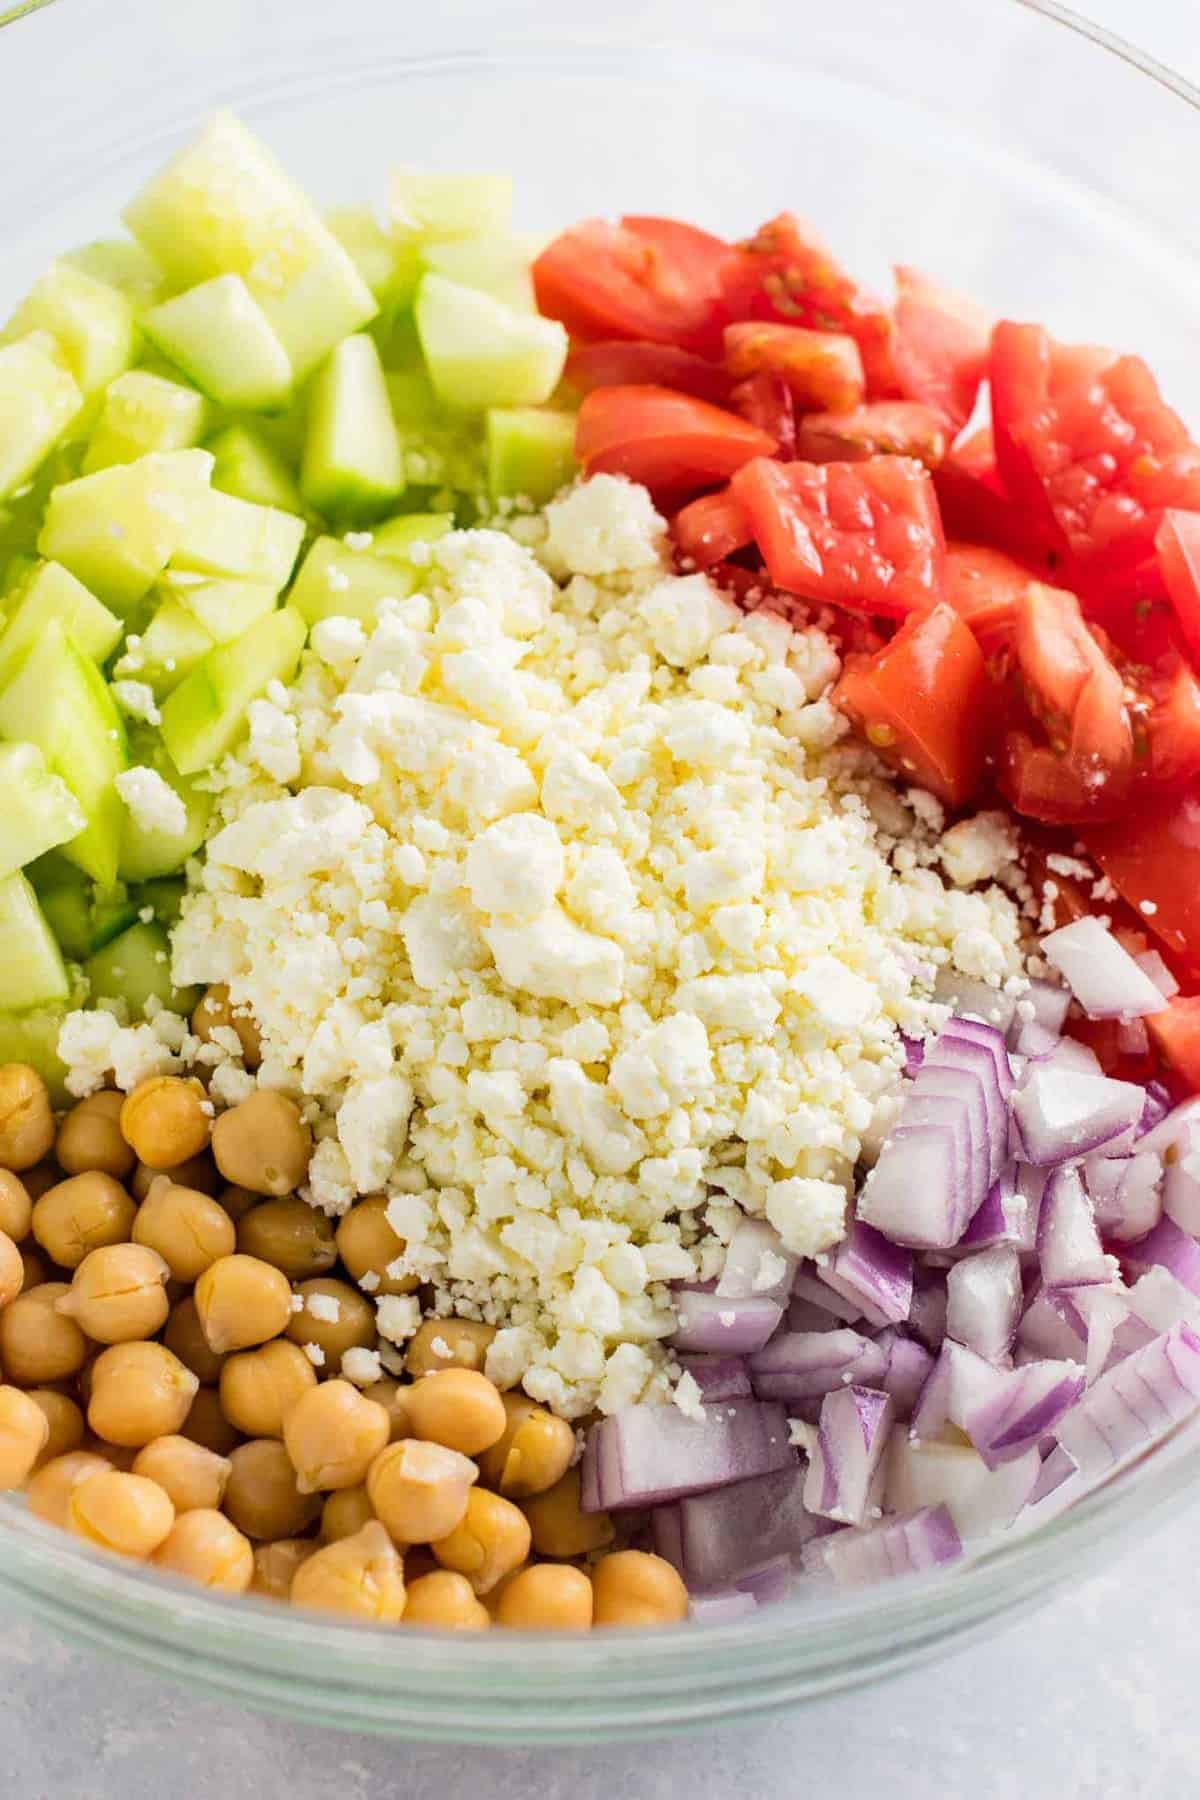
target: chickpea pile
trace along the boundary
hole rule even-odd
[[[0,1065],[0,1489],[23,1489],[33,1513],[94,1545],[228,1594],[250,1593],[355,1618],[461,1631],[667,1624],[687,1616],[687,1593],[676,1571],[658,1556],[619,1547],[609,1515],[582,1513],[574,1430],[520,1392],[501,1392],[482,1371],[493,1328],[470,1320],[426,1320],[406,1347],[404,1380],[381,1379],[362,1389],[342,1375],[343,1356],[377,1347],[374,1306],[357,1284],[366,1276],[374,1293],[409,1293],[418,1284],[386,1274],[402,1251],[380,1195],[364,1199],[335,1227],[298,1197],[313,1147],[308,1127],[292,1100],[267,1088],[216,1117],[199,1080],[153,1076],[126,1094],[101,1090],[56,1119],[45,1084],[30,1067]],[[223,1019],[226,998],[216,993],[197,1009]]]

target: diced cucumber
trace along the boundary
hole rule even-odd
[[[56,359],[54,340],[45,333],[36,332],[0,348],[0,500],[23,486],[81,410],[84,396],[72,375]]]
[[[64,1000],[70,991],[64,960],[30,882],[19,871],[0,882],[0,1009],[18,1012]]]
[[[170,595],[161,602],[141,635],[140,652],[142,663],[138,677],[151,686],[157,699],[161,699],[178,686],[214,645],[215,639],[177,595]]]
[[[214,488],[242,500],[296,514],[303,513],[304,507],[298,485],[281,454],[260,434],[247,426],[231,425],[210,440],[208,447],[215,458],[212,482]]]
[[[89,888],[81,880],[48,889],[38,895],[44,915],[63,954],[73,961],[81,962],[92,952],[92,910]]]
[[[416,571],[402,561],[351,549],[336,538],[320,537],[310,547],[288,597],[290,603],[310,625],[326,617],[349,617],[372,622],[382,599],[404,599],[418,586]]]
[[[389,188],[390,210],[397,227],[429,238],[452,239],[507,233],[512,221],[513,185],[510,177],[494,174],[442,174],[400,167],[391,173]]]
[[[93,890],[90,918],[91,924],[90,952],[94,952],[102,948],[136,921],[137,909],[124,886],[119,884],[113,891],[103,894],[98,890]]]
[[[378,517],[394,505],[405,484],[402,453],[377,348],[369,335],[357,334],[342,340],[313,379],[301,479],[303,496],[314,508],[336,518],[362,523]]]
[[[262,308],[238,274],[219,275],[159,304],[144,314],[140,323],[147,338],[213,400],[227,407],[261,411],[281,405],[290,394],[293,378],[290,359]]]
[[[393,412],[404,451],[408,483],[404,502],[425,509],[426,502],[417,498],[418,489],[448,488],[471,496],[485,492],[482,437],[477,419],[461,416],[452,418],[440,404],[423,365],[388,371],[386,378]]]
[[[276,591],[271,584],[229,579],[216,579],[194,587],[178,589],[177,599],[205,629],[213,643],[219,644],[231,641],[240,636],[262,617],[275,609]]]
[[[214,648],[165,702],[162,711],[162,737],[176,769],[187,776],[206,769],[235,747],[246,728],[249,703],[262,695],[273,680],[289,681],[294,673],[307,633],[306,621],[291,604],[263,618],[235,642]]]
[[[85,878],[79,870],[57,851],[50,851],[26,867],[24,872],[41,899],[52,888],[72,884],[83,886]]]
[[[46,852],[77,837],[85,829],[86,820],[76,798],[60,777],[47,769],[41,749],[31,743],[0,743],[0,879],[7,877]]]
[[[182,901],[187,890],[187,882],[181,878],[165,878],[143,883],[133,890],[131,897],[139,912],[149,905],[153,910],[157,921],[169,930],[178,921],[181,911]]]
[[[161,297],[165,287],[165,276],[161,267],[140,244],[128,239],[111,239],[91,242],[67,253],[63,261],[118,290],[130,300],[136,312],[152,304]]]
[[[144,759],[178,795],[185,807],[186,819],[182,830],[174,831],[140,825],[132,812],[127,813],[122,834],[118,870],[122,881],[138,883],[176,875],[203,844],[213,806],[212,795],[199,790],[194,782],[178,775],[164,751]]]
[[[140,369],[125,372],[110,383],[82,465],[85,475],[118,464],[130,463],[151,452],[185,449],[198,443],[204,432],[208,409],[202,395],[180,383]]]
[[[370,548],[372,555],[409,561],[414,545],[430,545],[454,529],[454,515],[447,513],[414,513],[396,517],[375,528]]]
[[[414,314],[433,387],[445,405],[461,410],[540,405],[550,398],[561,376],[568,345],[567,333],[560,323],[516,312],[485,294],[459,285],[432,273],[425,275],[418,290]]]
[[[0,1012],[0,1063],[21,1062],[34,1069],[47,1084],[53,1105],[63,1107],[72,1104],[74,1099],[66,1091],[65,1082],[68,1070],[57,1055],[57,1045],[66,1007],[61,1005],[24,1012]]]
[[[118,465],[66,482],[51,491],[38,544],[43,555],[61,562],[117,613],[126,616],[158,578],[186,535],[193,509],[208,496],[212,457],[198,448],[150,454],[133,463]]]
[[[171,556],[171,569],[261,583],[279,592],[289,579],[305,533],[304,521],[279,509],[257,505],[211,489],[202,494],[190,509],[181,534]]]
[[[360,275],[385,312],[410,304],[421,271],[416,241],[389,234],[368,207],[346,207],[330,210],[325,215],[325,222],[353,261]]]
[[[575,416],[570,413],[537,408],[491,409],[487,413],[486,433],[489,492],[496,498],[523,496],[539,506],[547,502],[576,475],[577,466],[574,452]]]
[[[87,961],[83,968],[90,985],[92,1000],[123,1000],[135,1020],[144,1016],[146,1004],[152,998],[174,1011],[190,1013],[199,998],[199,989],[176,990],[172,984],[170,972],[170,947],[166,932],[157,922],[146,923],[138,922],[128,928]]]
[[[128,298],[115,288],[67,262],[56,262],[41,276],[4,329],[3,338],[9,343],[33,331],[44,330],[55,340],[66,365],[84,395],[93,394],[133,364],[137,345],[133,308]]]
[[[518,311],[532,313],[537,311],[530,266],[537,251],[532,241],[513,236],[467,237],[443,243],[423,244],[420,254],[423,268],[462,286],[481,291]]]
[[[136,237],[162,265],[175,285],[188,288],[220,274],[241,275],[289,355],[296,381],[302,380],[339,340],[374,317],[378,305],[347,254],[306,197],[292,183],[270,152],[232,115],[223,111],[147,185],[126,209],[125,220]]]
[[[64,855],[104,887],[115,882],[124,810],[113,785],[115,776],[127,765],[125,731],[110,693],[97,667],[77,646],[59,620],[51,619],[14,677],[0,693],[0,737],[35,744],[41,750],[49,769],[61,776],[81,806],[87,825],[83,832],[61,848]]]
[[[81,582],[60,564],[50,561],[37,564],[14,599],[7,626],[0,635],[0,689],[14,674],[40,638],[50,619],[58,619],[84,653],[100,664],[106,660],[121,638],[121,623]]]

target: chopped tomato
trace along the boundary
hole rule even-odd
[[[1169,1070],[1188,1093],[1200,1093],[1200,995],[1174,997],[1162,1011],[1148,1016],[1145,1022],[1151,1037]]]
[[[1135,1049],[1130,1048],[1130,1030],[1143,1022],[1136,1020],[1128,1024],[1116,1019],[1091,1020],[1085,1017],[1070,1017],[1064,1028],[1066,1035],[1090,1048],[1097,1058],[1105,1074],[1112,1078],[1143,1084],[1154,1077],[1158,1061],[1142,1033],[1142,1047]]]
[[[618,473],[644,485],[657,495],[679,497],[727,478],[746,461],[771,455],[776,446],[770,437],[735,414],[665,388],[647,385],[596,389],[584,399],[577,418],[575,452],[588,473]]]
[[[900,387],[905,396],[935,409],[956,432],[971,416],[986,369],[992,321],[974,301],[948,291],[914,269],[900,265],[895,271],[897,291],[893,359]]]
[[[998,772],[1000,789],[1015,811],[1024,817],[1055,825],[1075,825],[1122,816],[1128,805],[1127,783],[1089,780],[1088,772],[1064,753],[1035,742],[1028,732],[1017,730],[1006,734]]]
[[[1200,662],[1200,512],[1168,510],[1164,515],[1155,540],[1158,562],[1167,592],[1191,656]]]
[[[1182,789],[1147,790],[1136,806],[1128,807],[1114,823],[1084,828],[1080,835],[1086,849],[1135,912],[1145,929],[1155,934],[1178,960],[1177,975],[1200,970],[1200,787],[1194,784]]]
[[[534,262],[533,275],[538,309],[545,316],[560,320],[575,337],[587,340],[630,339],[672,345],[701,352],[719,347],[723,276],[732,252],[723,241],[680,221],[630,217],[617,225],[601,220],[587,220],[556,237]]]
[[[1107,662],[1104,652],[1083,619],[1078,600],[1072,593],[1037,582],[1028,582],[1016,599],[1014,610],[1014,644],[1018,665],[1034,710],[1051,731],[1062,741],[1069,734],[1070,724],[1089,679]]]
[[[792,617],[791,596],[776,596],[761,571],[751,569],[735,561],[724,560],[711,564],[705,571],[711,581],[732,601],[747,611],[758,610],[770,602],[769,610],[779,611],[783,616]]]
[[[984,659],[972,633],[951,606],[942,603],[907,620],[892,640],[870,659],[849,661],[833,693],[834,703],[851,718],[878,752],[906,777],[927,788],[951,808],[963,807],[979,786],[984,765],[991,688]]]
[[[1046,844],[1035,842],[1025,836],[1022,844],[1021,863],[1033,890],[1035,900],[1040,910],[1047,903],[1051,908],[1054,927],[1060,927],[1095,911],[1088,888],[1076,877],[1051,868],[1048,860],[1057,838],[1047,833]]]
[[[932,469],[942,462],[949,446],[949,432],[940,414],[928,406],[909,401],[877,401],[841,413],[831,411],[806,414],[797,425],[796,453],[805,460],[816,462],[864,460],[874,455],[889,454],[914,457]]]
[[[1178,416],[1162,400],[1153,377],[1142,359],[1095,348],[1059,345],[1039,326],[1003,322],[994,329],[989,367],[998,469],[1005,489],[1017,507],[1024,509],[1047,547],[1073,559],[1086,578],[1111,588],[1152,565],[1155,535],[1168,507],[1200,508],[1200,455]]]
[[[743,507],[729,489],[725,488],[692,501],[677,514],[672,525],[672,534],[681,557],[702,569],[725,560],[753,541],[753,535]]]
[[[774,438],[777,445],[776,454],[788,461],[796,454],[796,429],[795,406],[791,392],[779,375],[763,372],[740,382],[733,388],[729,403],[735,411]]]
[[[928,471],[911,459],[883,456],[859,463],[779,463],[760,458],[745,465],[733,480],[733,491],[745,509],[772,580],[779,588],[865,614],[900,618],[933,605],[943,597],[945,552],[936,500]]]
[[[987,547],[950,541],[947,547],[946,574],[947,598],[970,625],[988,656],[1001,651],[1011,640],[1017,603],[1035,577],[1024,565],[1002,551]]]
[[[632,341],[610,340],[574,346],[567,357],[565,379],[582,394],[605,386],[652,385],[675,389],[720,406],[729,402],[732,383],[723,366],[672,345]]]
[[[728,320],[762,320],[851,335],[859,346],[869,392],[883,398],[898,393],[891,352],[894,327],[889,310],[878,299],[862,290],[840,267],[817,235],[790,213],[782,213],[766,224],[750,239],[738,245],[723,272],[724,301]]]
[[[846,334],[767,322],[732,324],[724,330],[725,367],[736,380],[762,373],[774,374],[784,382],[801,409],[847,412],[862,403],[866,389],[862,360],[856,341]]]
[[[1200,773],[1200,683],[1187,665],[1180,663],[1163,684],[1161,694],[1151,709],[1148,726],[1151,774],[1156,781],[1180,781]]]

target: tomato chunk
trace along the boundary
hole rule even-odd
[[[778,375],[762,372],[739,382],[733,389],[729,403],[739,414],[774,438],[777,446],[776,454],[787,461],[796,455],[796,415],[792,392]]]
[[[1162,685],[1162,690],[1150,712],[1149,723],[1150,772],[1156,781],[1180,781],[1200,773],[1200,684],[1190,668],[1180,663]]]
[[[1200,995],[1174,997],[1161,1012],[1147,1016],[1145,1022],[1151,1037],[1172,1074],[1189,1093],[1200,1093]]]
[[[842,413],[830,411],[810,413],[801,419],[796,430],[796,452],[802,459],[815,462],[864,460],[879,454],[910,456],[933,468],[942,462],[947,452],[950,435],[942,415],[929,406],[907,401],[875,401]]]
[[[1153,561],[1155,536],[1166,508],[1200,508],[1200,450],[1191,444],[1182,421],[1162,400],[1153,377],[1142,359],[1099,349],[1059,345],[1039,326],[1002,322],[993,331],[989,368],[998,469],[1006,491],[1016,505],[1025,509],[1045,544],[1078,563],[1084,579],[1097,578],[1106,586],[1117,585]]]
[[[947,599],[969,624],[987,655],[996,654],[1011,640],[1017,604],[1035,578],[1025,565],[1003,552],[989,547],[950,541],[947,547],[946,571]]]
[[[1158,563],[1169,598],[1190,653],[1194,659],[1200,660],[1200,513],[1168,510],[1164,515],[1155,540]]]
[[[1088,782],[1087,773],[1067,755],[1033,739],[1028,732],[1019,730],[1006,733],[998,770],[999,788],[1016,813],[1049,825],[1078,825],[1122,816],[1128,805],[1127,785],[1113,781],[1100,786]]]
[[[911,267],[899,266],[896,270],[895,338],[893,358],[899,385],[906,397],[935,409],[955,432],[961,429],[973,412],[989,354],[991,318],[972,300],[950,292]]]
[[[672,533],[680,555],[698,568],[705,569],[728,558],[753,541],[753,535],[744,509],[729,488],[693,500],[677,514],[672,525]]]
[[[954,809],[966,805],[981,781],[987,744],[990,686],[984,658],[972,633],[952,607],[944,603],[909,619],[882,650],[866,660],[851,659],[833,692],[834,703],[851,718],[884,759]]]
[[[776,446],[770,437],[735,414],[665,388],[647,385],[595,389],[582,403],[576,425],[576,454],[588,473],[618,473],[645,485],[658,496],[680,496],[725,479],[749,460],[771,455]]]
[[[779,463],[760,459],[746,464],[733,479],[733,492],[745,508],[772,581],[783,589],[865,614],[901,618],[914,611],[927,609],[943,597],[945,552],[935,495],[927,470],[911,459],[883,456],[859,463]]]
[[[533,277],[539,312],[562,322],[575,338],[604,340],[629,338],[701,351],[719,348],[723,274],[732,252],[723,241],[690,225],[668,220],[629,217],[617,225],[601,220],[587,220],[556,237],[534,262]]]
[[[569,353],[564,372],[566,380],[582,394],[601,386],[655,385],[674,389],[721,406],[729,403],[732,381],[722,366],[676,346],[649,342],[611,340],[574,345]]]
[[[855,339],[847,334],[765,322],[728,325],[724,335],[726,369],[738,380],[762,373],[778,375],[801,408],[845,412],[859,405],[865,396],[865,384],[862,359]]]
[[[1088,852],[1139,917],[1145,929],[1160,938],[1187,970],[1200,971],[1200,788],[1193,784],[1188,787],[1148,792],[1111,824],[1085,828],[1080,835]]]
[[[946,532],[951,537],[997,548],[1023,559],[1050,575],[1058,560],[1035,535],[1021,512],[1014,506],[1006,494],[997,469],[992,429],[987,425],[953,446],[935,472],[935,483]]]

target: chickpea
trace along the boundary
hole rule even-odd
[[[490,1629],[491,1620],[486,1608],[479,1602],[467,1578],[454,1572],[440,1569],[419,1577],[408,1585],[404,1623],[454,1631],[473,1631]]]
[[[164,1075],[150,1077],[137,1085],[125,1099],[120,1116],[121,1131],[141,1162],[156,1170],[168,1170],[202,1153],[209,1144],[212,1128],[212,1108],[201,1083],[196,1079]]]
[[[477,1596],[486,1594],[525,1563],[530,1553],[531,1535],[529,1523],[516,1505],[484,1488],[473,1488],[468,1495],[466,1513],[457,1527],[443,1538],[432,1542],[431,1547],[440,1565],[466,1576]]]
[[[200,1154],[170,1168],[159,1170],[139,1161],[130,1180],[130,1190],[139,1203],[145,1199],[154,1181],[165,1176],[176,1185],[191,1188],[214,1198],[218,1194],[220,1182],[214,1163],[208,1154]]]
[[[168,1317],[169,1304],[164,1285],[168,1275],[167,1263],[153,1250],[136,1244],[121,1243],[94,1250],[79,1264],[69,1289],[55,1305],[59,1315],[74,1319],[94,1341],[112,1345],[147,1339],[162,1328]]]
[[[301,1396],[286,1414],[283,1424],[283,1441],[296,1472],[301,1493],[352,1487],[361,1484],[379,1453],[389,1444],[390,1420],[385,1409],[367,1399],[348,1382],[330,1379]]]
[[[47,1441],[39,1456],[35,1466],[39,1468],[49,1462],[79,1449],[84,1438],[84,1417],[80,1408],[72,1398],[54,1388],[40,1387],[28,1391],[28,1398],[38,1406],[46,1420],[48,1432]]]
[[[31,1168],[49,1154],[54,1142],[54,1121],[50,1098],[45,1082],[31,1067],[20,1063],[0,1065],[0,1167],[18,1173]]]
[[[418,1277],[410,1275],[394,1277],[387,1273],[388,1267],[402,1255],[406,1247],[405,1240],[396,1233],[387,1218],[388,1201],[386,1195],[372,1195],[361,1200],[341,1219],[336,1232],[337,1253],[354,1281],[360,1283],[365,1276],[374,1275],[378,1284],[370,1289],[373,1296],[402,1295],[415,1291],[419,1285]]]
[[[256,1349],[228,1356],[220,1373],[220,1402],[230,1423],[250,1437],[283,1437],[283,1420],[291,1408],[317,1384],[317,1373],[301,1348],[282,1338]]]
[[[125,1446],[114,1446],[90,1431],[86,1431],[81,1448],[84,1451],[103,1458],[109,1466],[130,1473],[137,1454],[137,1447]]]
[[[0,1230],[0,1311],[20,1294],[24,1285],[25,1271],[21,1253],[17,1246],[7,1234]]]
[[[64,1269],[75,1270],[94,1249],[128,1242],[136,1211],[131,1195],[111,1176],[97,1170],[73,1176],[46,1191],[34,1204],[32,1215],[32,1236],[51,1259]]]
[[[194,1009],[191,1019],[191,1028],[194,1035],[203,1041],[211,1042],[217,1029],[233,1030],[240,1044],[242,1060],[248,1070],[257,1070],[262,1058],[261,1036],[249,1008],[233,1006],[228,987],[223,984],[213,984]]]
[[[216,1260],[200,1277],[195,1288],[194,1297],[201,1326],[210,1348],[219,1354],[249,1348],[279,1336],[292,1319],[292,1290],[284,1274],[259,1259],[234,1253]]]
[[[70,1490],[67,1513],[68,1528],[86,1541],[122,1555],[143,1559],[149,1557],[168,1536],[174,1522],[174,1510],[168,1496],[155,1482],[134,1474],[109,1468],[74,1484]]]
[[[447,1537],[457,1527],[466,1513],[468,1495],[479,1474],[473,1462],[459,1453],[437,1444],[414,1439],[402,1439],[385,1447],[374,1460],[367,1476],[367,1489],[376,1514],[399,1544],[428,1544]]]
[[[496,1442],[505,1430],[507,1421],[501,1397],[494,1385],[478,1372],[461,1369],[447,1369],[426,1376],[414,1384],[407,1402],[412,1436],[443,1444],[468,1456],[476,1456]]]
[[[289,1598],[292,1581],[301,1563],[314,1554],[318,1546],[311,1539],[291,1538],[258,1545],[254,1550],[254,1573],[250,1591],[258,1596],[286,1602]]]
[[[663,1557],[634,1550],[625,1550],[608,1554],[597,1561],[591,1571],[594,1601],[594,1624],[601,1625],[652,1626],[683,1621],[688,1615],[688,1591],[678,1572]]]
[[[351,1536],[322,1547],[300,1565],[293,1578],[290,1597],[293,1605],[333,1612],[382,1623],[397,1623],[403,1615],[406,1602],[403,1562],[383,1526],[373,1519]]]
[[[91,1429],[108,1442],[120,1446],[140,1448],[157,1438],[180,1432],[199,1386],[197,1378],[160,1343],[127,1342],[114,1345],[97,1358],[93,1371],[91,1396],[88,1405],[88,1422]]]
[[[194,1581],[207,1588],[235,1594],[244,1593],[250,1587],[254,1573],[254,1554],[250,1541],[219,1511],[202,1507],[177,1518],[169,1533],[152,1556],[156,1567]]]
[[[212,1351],[204,1337],[194,1299],[190,1295],[173,1307],[163,1333],[163,1341],[181,1361],[195,1373],[203,1385],[213,1385],[218,1382],[225,1358]]]
[[[81,1449],[66,1454],[45,1463],[30,1477],[25,1490],[25,1496],[30,1510],[36,1517],[61,1529],[67,1529],[70,1493],[76,1483],[112,1468],[112,1464],[103,1456]]]
[[[49,1425],[45,1414],[34,1400],[17,1388],[5,1385],[0,1387],[0,1491],[13,1489],[23,1485],[49,1441]]]
[[[507,1421],[502,1436],[478,1457],[482,1480],[509,1498],[522,1499],[545,1492],[564,1476],[575,1453],[575,1435],[571,1425],[519,1392],[505,1392],[501,1397]]]
[[[59,1127],[55,1147],[55,1158],[66,1175],[97,1171],[123,1181],[132,1173],[136,1163],[136,1155],[121,1133],[120,1118],[125,1096],[114,1090],[101,1090],[80,1101],[66,1116]]]
[[[32,1203],[51,1187],[58,1184],[62,1178],[62,1173],[56,1162],[48,1159],[21,1173],[20,1179]]]
[[[216,1196],[219,1202],[234,1222],[236,1226],[248,1212],[262,1203],[262,1197],[246,1188],[232,1185],[228,1185],[221,1188]]]
[[[432,1319],[424,1321],[409,1342],[405,1360],[406,1371],[414,1380],[431,1373],[454,1367],[478,1371],[482,1370],[487,1350],[496,1334],[496,1327],[471,1320],[445,1319]]]
[[[19,1244],[30,1234],[32,1217],[32,1197],[26,1182],[10,1171],[0,1168],[0,1231]]]
[[[353,1535],[375,1517],[365,1485],[359,1485],[334,1491],[325,1500],[321,1517],[320,1536],[323,1543],[334,1542]]]
[[[568,1471],[552,1489],[524,1500],[522,1508],[530,1524],[534,1549],[541,1555],[564,1558],[582,1556],[612,1543],[615,1533],[610,1515],[606,1513],[583,1513],[580,1508],[580,1470],[576,1467]]]
[[[59,1312],[56,1305],[72,1291],[65,1283],[46,1282],[25,1290],[0,1313],[0,1364],[13,1382],[26,1388],[64,1380],[78,1373],[86,1360],[87,1346],[84,1334],[75,1321]]]
[[[292,1193],[305,1180],[312,1151],[312,1135],[295,1102],[274,1089],[260,1089],[247,1100],[223,1113],[217,1120],[212,1133],[213,1152],[218,1168],[227,1181],[267,1196],[282,1196]]]
[[[50,1279],[50,1264],[36,1251],[24,1246],[20,1250],[23,1279],[22,1292],[44,1284]]]
[[[493,1616],[497,1624],[510,1628],[537,1630],[588,1630],[593,1620],[593,1597],[591,1584],[586,1575],[569,1564],[540,1563],[523,1568],[505,1584]]]
[[[220,1509],[231,1470],[229,1460],[180,1435],[169,1434],[153,1440],[140,1449],[132,1465],[133,1472],[156,1481],[171,1498],[177,1516],[199,1510]]]
[[[356,1289],[341,1281],[325,1277],[303,1282],[295,1291],[304,1303],[301,1311],[290,1314],[285,1334],[299,1345],[316,1344],[324,1356],[323,1371],[327,1375],[340,1371],[342,1355],[351,1347],[373,1348],[377,1341],[375,1311],[369,1300]],[[336,1302],[336,1318],[321,1318],[317,1313],[333,1310],[328,1302]],[[314,1299],[318,1305],[315,1313],[312,1306]]]
[[[320,1275],[333,1266],[338,1257],[331,1221],[297,1196],[289,1195],[260,1202],[242,1216],[237,1226],[237,1248],[243,1253],[255,1256],[279,1269],[294,1282]]]
[[[167,1264],[174,1279],[189,1283],[194,1282],[218,1259],[232,1254],[237,1244],[233,1223],[218,1202],[198,1190],[177,1185],[161,1175],[152,1185],[135,1218],[132,1230],[133,1241],[157,1251]]]
[[[242,1440],[241,1435],[226,1419],[220,1404],[219,1394],[215,1388],[201,1386],[194,1398],[186,1419],[180,1429],[181,1435],[222,1457],[229,1457]]]
[[[408,1402],[413,1390],[411,1385],[403,1385],[391,1378],[384,1378],[372,1384],[364,1390],[365,1397],[383,1405],[389,1414],[391,1441],[414,1435],[410,1428]]]
[[[240,1445],[230,1454],[231,1469],[224,1500],[224,1510],[242,1532],[254,1540],[270,1540],[301,1535],[316,1518],[322,1508],[319,1495],[300,1492],[292,1463],[282,1443],[276,1439],[257,1439]]]

